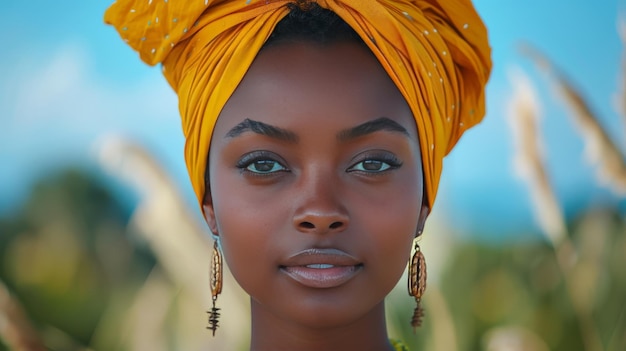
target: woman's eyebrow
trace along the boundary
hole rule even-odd
[[[342,141],[356,138],[380,131],[386,131],[397,132],[403,134],[408,137],[410,136],[407,130],[403,126],[391,119],[386,117],[382,117],[375,119],[356,126],[342,131],[338,133],[337,138]]]
[[[251,132],[272,138],[292,143],[298,143],[299,137],[295,133],[281,128],[257,121],[246,118],[246,119],[229,130],[225,137],[231,138],[236,137],[246,132]]]
[[[297,143],[299,139],[298,135],[291,131],[258,121],[252,120],[247,118],[232,128],[226,133],[226,137],[231,138],[237,137],[246,132],[252,132],[257,134],[292,143]],[[410,136],[408,132],[403,126],[391,119],[386,117],[381,117],[342,131],[337,134],[337,138],[342,141],[356,138],[380,131],[388,131],[401,133],[406,136]]]

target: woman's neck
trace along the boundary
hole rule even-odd
[[[326,327],[304,325],[282,319],[256,303],[252,300],[252,320],[251,351],[317,351],[321,350],[330,351],[392,351],[393,349],[389,342],[386,329],[384,302],[382,302],[361,318],[345,325]]]

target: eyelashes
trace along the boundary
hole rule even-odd
[[[286,161],[273,152],[262,150],[248,153],[244,155],[237,161],[236,166],[242,173],[257,176],[268,176],[291,172]],[[402,162],[393,153],[382,150],[375,150],[361,153],[353,158],[351,164],[345,171],[349,173],[355,173],[366,176],[375,175],[381,175],[399,168],[402,166]]]
[[[402,166],[402,162],[392,153],[384,151],[377,151],[375,152],[367,152],[357,156],[357,161],[350,166],[347,170],[347,172],[356,172],[364,174],[378,175],[398,168]]]
[[[289,169],[285,165],[286,163],[277,155],[268,151],[255,151],[244,155],[237,161],[236,166],[239,169],[243,172],[248,172],[257,175],[266,175],[281,172],[289,172]]]

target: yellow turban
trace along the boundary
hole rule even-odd
[[[465,130],[481,121],[485,112],[484,91],[491,69],[490,49],[486,29],[469,0],[318,0],[319,5],[336,13],[356,31],[375,55],[407,101],[414,115],[420,140],[427,203],[432,208],[437,190],[444,156],[451,150]],[[205,169],[213,129],[219,114],[277,24],[290,11],[286,5],[295,1],[277,0],[117,0],[105,13],[105,22],[114,25],[124,40],[139,53],[142,60],[151,65],[162,63],[163,73],[179,97],[179,106],[185,138],[185,159],[194,190],[201,206],[205,190]]]

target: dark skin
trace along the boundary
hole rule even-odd
[[[401,277],[409,258],[413,239],[423,228],[429,210],[423,203],[423,182],[419,143],[414,119],[403,97],[374,56],[359,43],[346,42],[323,45],[310,43],[285,43],[270,47],[261,52],[220,114],[213,133],[209,157],[209,185],[204,204],[206,220],[214,234],[220,237],[224,257],[235,279],[251,297],[252,325],[251,351],[392,350],[386,331],[384,299]]]

